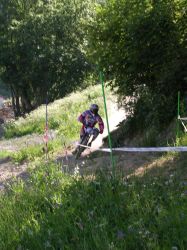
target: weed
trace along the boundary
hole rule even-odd
[[[186,249],[187,245],[186,235],[187,223],[186,213],[187,211],[187,198],[185,194],[185,187],[176,173],[169,176],[152,176],[148,173],[141,177],[132,177],[128,179],[120,177],[115,180],[100,174],[91,179],[77,176],[75,177],[63,174],[60,166],[53,163],[45,164],[40,163],[31,174],[31,177],[27,184],[20,182],[10,187],[8,194],[4,195],[0,197],[1,210],[0,221],[0,236],[2,249],[103,249],[172,249],[173,245],[180,249]]]

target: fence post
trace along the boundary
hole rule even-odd
[[[179,125],[180,111],[180,91],[178,91],[178,98],[177,111],[177,140],[179,137]]]
[[[108,132],[108,138],[110,149],[110,156],[112,168],[112,174],[114,178],[115,175],[115,167],[113,155],[112,148],[112,143],[110,131],[109,124],[108,115],[106,101],[105,90],[104,85],[103,72],[101,71],[99,71],[99,76],[102,87],[102,92],[104,103],[104,107],[106,119]]]

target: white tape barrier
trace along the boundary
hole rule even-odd
[[[187,128],[185,124],[184,125],[183,121],[187,121],[187,117],[181,118],[179,115],[178,120],[180,120],[184,128],[184,130],[187,134]]]
[[[112,148],[112,151],[118,151],[127,152],[187,152],[187,146],[182,146],[184,147],[128,147],[116,148]],[[108,148],[99,148],[101,149],[97,149],[97,151],[110,152],[111,152],[111,150]],[[80,146],[91,149],[92,148],[81,144],[77,144]]]
[[[180,117],[178,119],[180,120],[187,121],[187,117],[182,117],[184,118]]]

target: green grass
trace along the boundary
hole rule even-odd
[[[58,100],[48,105],[48,112],[49,128],[52,130],[56,130],[59,134],[71,139],[76,138],[80,128],[80,124],[77,122],[77,118],[80,113],[89,108],[91,103],[98,103],[100,107],[100,114],[102,115],[104,114],[103,105],[103,101],[102,94],[100,86],[93,86],[81,92],[74,93],[67,97]],[[19,120],[8,123],[5,128],[5,138],[9,139],[13,137],[17,137],[29,134],[36,133],[40,134],[44,133],[45,123],[45,105],[43,105],[37,109],[29,114],[26,118],[20,118]],[[111,95],[107,88],[107,94],[110,99]]]
[[[93,179],[86,177],[70,176],[63,174],[61,166],[53,163],[38,165],[32,173],[30,178],[25,184],[21,181],[9,187],[9,191],[4,195],[0,196],[1,211],[0,216],[0,245],[2,250],[17,249],[79,249],[83,250],[94,249],[167,249],[172,249],[172,247],[183,250],[187,249],[187,240],[186,236],[187,224],[187,202],[186,187],[187,183],[181,177],[186,170],[186,165],[187,161],[185,157],[182,162],[179,158],[176,164],[167,175],[163,170],[159,170],[159,174],[148,172],[142,177],[132,177],[129,179],[118,177],[112,179],[104,174],[98,173]]]
[[[38,158],[45,158],[45,145],[43,144],[34,145],[28,146],[23,148],[18,151],[14,152],[6,151],[1,151],[0,154],[0,159],[3,159],[7,157],[10,157],[13,162],[16,163],[20,164],[24,162],[25,161],[33,161],[37,159]],[[58,152],[59,148],[60,149],[62,150],[64,147],[64,143],[63,145],[60,139],[56,139],[54,140],[49,142],[48,145],[48,154],[50,155],[54,153],[54,152]],[[68,145],[67,143],[66,146]]]
[[[187,155],[173,154],[174,160],[164,166],[147,171],[145,175],[127,178],[119,175],[114,179],[104,173],[98,173],[93,177],[81,177],[76,174],[71,176],[64,173],[62,165],[51,162],[45,164],[42,160],[43,152],[42,145],[26,147],[15,153],[0,151],[0,159],[11,155],[12,159],[19,163],[25,160],[32,161],[37,158],[39,163],[30,172],[30,178],[26,181],[16,181],[12,185],[8,184],[6,192],[0,194],[0,249],[5,250],[33,250],[37,249],[88,250],[93,250],[158,249],[178,249],[183,250],[187,249],[187,240],[186,236],[187,226],[187,166]],[[58,139],[49,142],[49,149],[52,154],[66,142],[78,136],[80,125],[77,121],[77,116],[93,102],[102,103],[99,87],[85,91],[83,94],[79,94],[57,101],[49,106],[49,114],[50,128],[57,130]],[[20,119],[6,128],[6,137],[21,136],[30,133],[43,133],[44,127],[45,107],[41,107],[24,119]],[[185,134],[181,139],[181,143],[185,145],[187,138]],[[152,142],[153,134],[146,139]]]
[[[51,153],[57,152],[60,148],[63,149],[65,143],[67,147],[70,145],[72,140],[79,138],[79,134],[81,125],[77,120],[77,118],[84,110],[88,109],[91,103],[98,103],[100,107],[100,114],[104,117],[103,100],[100,86],[92,86],[87,89],[81,92],[74,93],[67,97],[58,100],[48,105],[49,130],[54,130],[58,138],[49,141],[48,146],[48,152]],[[9,139],[15,137],[20,137],[26,135],[37,134],[44,134],[45,122],[45,104],[29,114],[26,118],[21,118],[16,121],[12,121],[6,124],[5,131],[5,138]],[[44,145],[37,145],[35,144],[22,148],[18,151],[13,153],[6,153],[6,156],[10,156],[15,163],[21,163],[25,160],[33,161],[36,158],[44,156]],[[109,89],[106,89],[107,98],[111,99],[112,97]]]
[[[0,151],[0,159],[6,158],[6,157],[10,156],[11,153],[7,151],[3,150],[4,151]]]
[[[180,145],[185,146],[187,146],[187,134],[186,133],[184,134],[183,135],[180,139],[180,143],[179,141]]]

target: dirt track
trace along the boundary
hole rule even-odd
[[[112,172],[111,171],[111,167],[110,154],[98,151],[97,151],[102,145],[102,141],[104,137],[106,137],[108,132],[105,126],[105,130],[102,136],[101,135],[96,139],[92,145],[92,149],[86,149],[79,160],[75,160],[75,159],[70,150],[57,157],[57,161],[62,164],[63,171],[72,173],[73,174],[79,173],[80,174],[92,174],[96,171],[100,169]],[[128,174],[132,173],[135,169],[139,169],[144,168],[150,164],[157,157],[153,154],[131,153],[115,153],[114,156],[116,169],[125,173]],[[27,162],[21,165],[17,165],[11,162],[10,158],[5,158],[0,160],[0,189],[3,189],[4,183],[10,180],[14,177],[20,176],[24,178],[27,174],[26,171],[28,167]],[[42,136],[34,135],[30,135],[8,140],[0,140],[0,150],[16,151],[21,148],[29,144],[35,144],[42,143]],[[109,120],[110,132],[116,129],[118,124],[126,118],[124,110],[118,109],[116,103],[110,103],[109,116]]]

